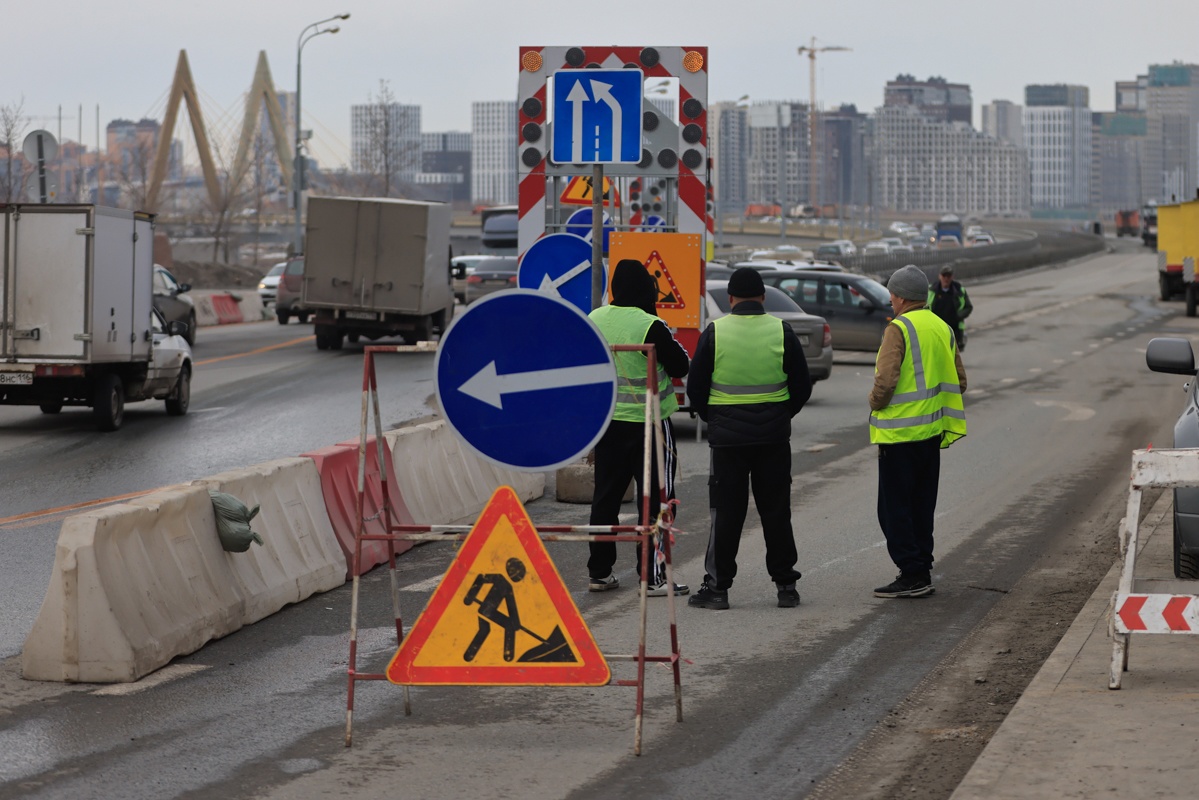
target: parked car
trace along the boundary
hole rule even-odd
[[[884,330],[891,320],[893,312],[890,303],[890,294],[883,284],[867,276],[854,274],[804,270],[762,272],[765,285],[779,289],[808,312],[822,316],[829,325],[837,349],[874,352],[879,348]]]
[[[457,256],[451,259],[451,273],[453,290],[456,301],[466,304],[466,290],[467,280],[479,263],[490,257],[486,255],[477,254]]]
[[[301,299],[303,283],[304,257],[296,257],[287,262],[280,280],[276,288],[275,311],[278,323],[285,326],[294,315],[300,323],[308,323],[310,311],[302,307]]]
[[[517,286],[517,277],[518,259],[514,256],[497,256],[486,258],[476,265],[472,274],[466,278],[465,295],[465,303],[469,304],[491,293]]]
[[[189,346],[195,344],[196,338],[197,322],[193,299],[186,294],[191,288],[190,284],[179,282],[166,268],[154,263],[153,270],[153,305],[167,322],[180,322],[188,327],[183,335]]]
[[[1189,381],[1186,385],[1187,399],[1174,427],[1173,446],[1177,448],[1199,448],[1199,381],[1196,377],[1195,358],[1190,342],[1186,338],[1153,338],[1146,348],[1146,362],[1151,371],[1189,376]],[[1199,579],[1199,487],[1174,488],[1173,533],[1173,561],[1175,578]]]
[[[798,338],[806,359],[811,379],[817,381],[826,379],[831,375],[832,359],[832,334],[828,323],[821,317],[807,313],[786,294],[773,286],[767,286],[764,307],[766,312],[787,322],[792,328]],[[707,281],[707,307],[709,320],[715,320],[729,313],[728,281]]]
[[[258,292],[264,305],[275,302],[276,291],[280,278],[287,264],[286,261],[275,264],[263,277],[258,285]]]

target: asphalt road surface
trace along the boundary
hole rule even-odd
[[[140,683],[122,687],[68,686],[21,681],[18,654],[48,581],[62,508],[190,479],[356,437],[361,381],[360,351],[317,352],[299,325],[260,324],[201,330],[190,415],[167,419],[159,403],[130,408],[125,429],[115,434],[94,433],[86,410],[46,417],[33,410],[0,410],[0,658],[0,796],[57,798],[524,797],[802,796],[833,769],[959,645],[1063,530],[1106,520],[1125,500],[1129,450],[1153,442],[1164,446],[1183,397],[1180,378],[1149,373],[1142,354],[1149,337],[1199,332],[1178,303],[1156,302],[1155,257],[1132,245],[1116,244],[1117,252],[968,287],[976,308],[967,352],[969,436],[944,453],[937,531],[936,596],[909,602],[874,600],[869,591],[894,576],[875,517],[876,468],[865,428],[873,357],[842,353],[793,425],[793,503],[803,603],[798,609],[777,609],[755,512],[749,514],[729,611],[679,609],[685,720],[675,723],[668,669],[649,669],[644,753],[632,756],[634,690],[617,687],[579,689],[413,688],[413,716],[404,718],[400,689],[383,683],[358,684],[353,749],[343,747],[350,587],[310,599],[185,657]],[[603,651],[632,652],[637,636],[632,546],[624,546],[617,570],[624,588],[599,595],[586,593],[585,546],[553,543],[550,551]],[[699,583],[706,536],[707,449],[690,421],[680,420],[679,580]],[[380,372],[387,425],[432,413],[432,356],[397,356]],[[376,570],[363,580],[359,668],[380,671],[395,650],[386,575]],[[406,620],[414,620],[453,554],[450,545],[420,547],[401,558],[401,602]],[[548,497],[528,507],[535,520],[546,523],[585,522],[586,507],[555,503]],[[666,649],[665,600],[651,600],[650,649]],[[613,677],[632,678],[632,666],[616,663]]]

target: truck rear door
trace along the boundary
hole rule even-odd
[[[82,359],[86,354],[86,335],[89,329],[87,314],[90,215],[85,207],[69,207],[58,211],[49,206],[35,212],[19,206],[9,215],[7,229],[5,292],[9,314],[5,331],[5,356],[72,359]]]

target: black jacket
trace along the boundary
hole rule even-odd
[[[711,447],[741,446],[789,441],[791,433],[790,419],[801,410],[811,394],[811,382],[805,356],[792,328],[784,321],[784,343],[783,368],[787,378],[789,400],[783,403],[763,403],[710,406],[708,402],[714,367],[715,345],[714,328],[710,324],[701,335],[692,361],[687,393],[691,407],[709,425],[708,438]],[[747,300],[737,304],[730,313],[752,315],[765,313],[761,303]]]

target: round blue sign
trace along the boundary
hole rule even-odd
[[[535,290],[566,300],[587,314],[593,308],[592,295],[592,244],[576,235],[565,233],[546,235],[538,240],[523,254],[518,269],[518,287]],[[607,275],[601,264],[601,292],[606,290]]]
[[[574,212],[568,218],[565,224],[565,231],[582,238],[591,243],[593,228],[593,208],[587,207]],[[608,255],[610,234],[614,228],[610,215],[605,211],[602,218],[603,234],[602,251],[604,255]]]
[[[609,345],[592,321],[574,305],[539,292],[525,289],[512,289],[485,296],[456,317],[440,341],[435,364],[437,398],[446,420],[473,452],[490,461],[517,470],[535,471],[552,470],[583,457],[602,436],[613,414],[616,396],[616,371]]]
[[[648,215],[640,228],[642,232],[658,232],[665,230],[666,221],[664,217],[657,215]]]

